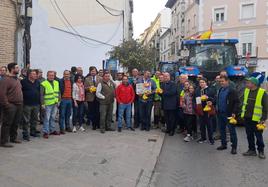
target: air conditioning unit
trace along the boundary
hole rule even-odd
[[[32,9],[33,8],[29,7],[27,9],[27,15],[26,13],[27,17],[32,17]]]
[[[25,0],[17,0],[18,5],[19,4],[23,4],[23,1]]]

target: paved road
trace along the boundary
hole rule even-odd
[[[88,129],[86,132],[70,133],[63,136],[52,136],[47,140],[40,138],[36,138],[29,142],[21,144],[9,149],[0,148],[0,187],[147,187],[163,143],[164,136],[161,132],[154,130],[147,132],[138,130],[134,132],[125,130],[121,133],[115,132],[109,132],[102,134],[98,131],[93,131]]]
[[[185,143],[181,135],[177,135],[173,137],[166,136],[164,142],[158,163],[156,166],[154,175],[150,186],[161,187],[239,187],[268,187],[268,160],[261,160],[257,157],[250,158],[241,156],[242,152],[247,151],[247,144],[244,130],[242,127],[238,129],[239,145],[238,154],[234,156],[230,154],[230,149],[221,152],[214,149],[221,143],[218,140],[215,145],[203,144],[199,144],[195,142]],[[264,136],[265,144],[268,145],[268,133],[266,132]],[[265,155],[268,155],[267,150]]]

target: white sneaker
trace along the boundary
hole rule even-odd
[[[75,133],[77,132],[77,130],[75,126],[74,125],[72,132]]]
[[[191,140],[192,139],[190,134],[187,134],[187,135],[184,139],[185,142],[190,142]]]
[[[86,130],[82,127],[82,126],[78,129],[83,132]]]

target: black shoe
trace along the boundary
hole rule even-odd
[[[92,130],[96,130],[96,126],[93,126]]]
[[[12,143],[19,144],[23,143],[22,142],[16,139],[12,140],[9,141]]]
[[[29,136],[24,136],[23,139],[25,141],[30,141],[30,140]]]
[[[118,132],[122,132],[122,128],[120,126],[118,129]]]
[[[146,129],[144,128],[139,129],[142,131],[143,131]]]
[[[0,144],[0,146],[6,148],[10,148],[15,147],[11,144],[7,143],[2,143],[4,144]]]
[[[222,146],[217,147],[217,150],[223,150],[227,149],[227,146],[220,145]]]
[[[66,130],[66,132],[72,132],[72,129],[69,127],[67,127]]]
[[[211,145],[214,145],[214,141],[209,141],[210,146]]]
[[[243,156],[257,156],[257,155],[256,151],[248,150],[247,152],[243,153]]]
[[[114,129],[110,128],[106,128],[106,131],[116,131]]]
[[[235,155],[236,153],[237,155],[237,150],[234,148],[231,149],[231,154]]]
[[[258,155],[260,159],[266,159],[266,157],[263,151],[258,153],[260,154]]]
[[[131,127],[127,128],[127,130],[135,131],[135,129]]]
[[[105,133],[105,130],[103,129],[99,131],[103,134]]]
[[[35,133],[40,134],[41,134],[41,131],[36,130]]]
[[[35,133],[31,133],[30,136],[35,137],[40,137],[40,134]]]
[[[174,136],[174,132],[172,131],[173,132],[169,132],[169,136]]]

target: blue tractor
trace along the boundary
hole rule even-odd
[[[239,59],[237,54],[236,45],[239,41],[236,39],[209,39],[207,40],[187,40],[183,41],[183,47],[187,50],[189,55],[186,56],[187,61],[186,66],[180,68],[179,70],[181,74],[187,74],[193,77],[198,76],[196,75],[201,74],[210,80],[212,80],[218,75],[220,71],[225,70],[227,71],[228,75],[231,79],[243,79],[248,73],[248,69],[244,66],[239,66]]]
[[[158,70],[162,72],[166,72],[170,73],[171,77],[171,79],[175,80],[175,77],[178,76],[179,76],[179,62],[174,62],[170,61],[168,62],[159,62],[158,69]]]

